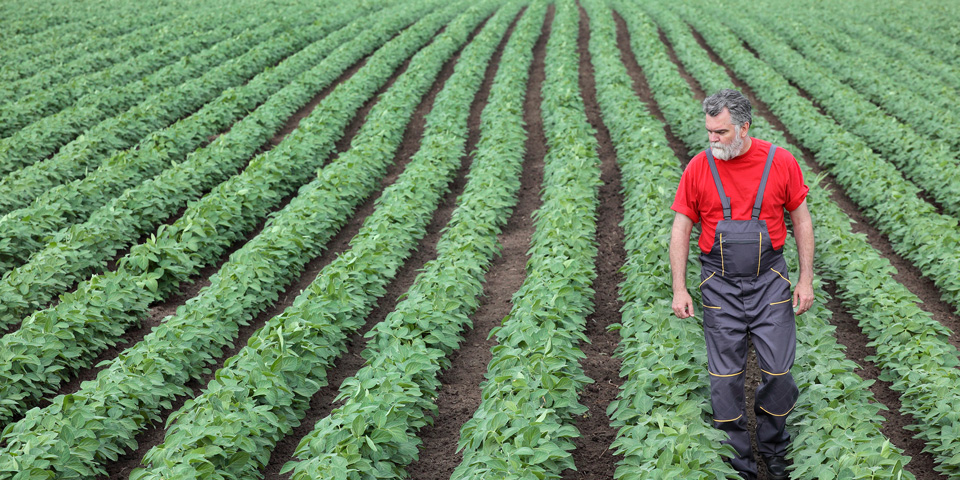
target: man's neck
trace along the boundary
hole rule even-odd
[[[738,154],[737,156],[741,156],[747,153],[750,149],[752,145],[752,138],[748,135],[741,150]]]

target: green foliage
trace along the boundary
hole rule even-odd
[[[98,192],[109,189],[104,177],[115,176],[129,181],[130,170],[162,168],[182,148],[173,146],[191,142],[190,137],[204,141],[208,135],[200,128],[198,136],[177,126],[171,132],[162,132],[131,153],[114,158],[85,180],[53,190],[35,203],[36,208],[14,212],[0,220],[0,262],[13,262],[27,254],[32,243],[45,247],[30,258],[29,262],[15,269],[0,279],[0,325],[9,326],[25,317],[74,283],[103,268],[103,262],[153,229],[160,223],[243,167],[248,158],[282,127],[289,117],[364,55],[379,46],[404,25],[401,21],[390,30],[369,29],[370,19],[363,17],[265,72],[240,89],[227,91],[222,97],[224,109],[203,110],[219,116],[244,114],[234,102],[248,97],[247,89],[265,90],[263,83],[273,77],[272,86],[279,90],[253,112],[207,146],[192,153],[186,160],[165,170],[156,177],[128,190],[95,211],[87,221],[63,230],[48,240],[36,228],[53,229],[66,217],[73,218],[89,207]],[[281,89],[280,75],[291,75],[295,81]],[[258,101],[267,91],[242,101]],[[340,48],[335,48],[354,37],[357,41]],[[59,195],[61,201],[44,202]],[[321,62],[316,58],[332,52]],[[197,118],[210,120],[207,114]]]
[[[75,168],[81,171],[90,166],[81,161],[98,162],[106,151],[132,146],[142,135],[126,136],[123,129],[131,129],[142,116],[145,121],[164,113],[149,109],[134,115],[128,110],[138,105],[149,106],[153,97],[166,89],[178,86],[201,75],[211,68],[244,53],[252,47],[280,33],[285,28],[282,21],[274,20],[261,24],[263,19],[251,14],[244,22],[223,22],[222,26],[210,31],[194,31],[189,25],[163,48],[150,52],[137,63],[133,82],[116,85],[109,74],[102,79],[103,84],[81,96],[71,93],[70,88],[74,83],[65,84],[64,93],[57,89],[43,90],[3,109],[9,117],[20,110],[43,114],[27,126],[0,141],[0,172],[7,174],[0,182],[2,192],[16,187],[22,177],[29,183],[39,166],[23,173],[22,168],[36,163],[54,154],[61,159],[75,159]],[[66,97],[66,103],[58,108],[45,104],[55,102],[58,97]],[[10,209],[4,196],[3,212]],[[180,102],[185,108],[190,102]],[[116,68],[127,67],[123,63]]]
[[[546,7],[542,2],[531,6],[518,23],[505,49],[481,119],[481,137],[470,168],[470,179],[437,246],[438,258],[427,263],[409,291],[387,318],[366,335],[372,339],[362,355],[368,360],[356,375],[342,384],[338,401],[343,403],[302,440],[296,455],[304,460],[287,466],[295,478],[375,478],[378,471],[403,476],[403,467],[417,457],[417,431],[430,421],[428,414],[435,412],[434,402],[439,387],[438,370],[448,364],[445,357],[458,346],[461,331],[470,325],[469,317],[478,307],[485,272],[498,248],[497,237],[516,201],[526,135],[523,129],[522,108],[533,45],[539,35]],[[461,137],[466,134],[467,107],[482,78],[484,64],[474,64],[470,88],[457,95],[455,126]],[[515,15],[519,4],[502,8],[488,24],[496,22],[499,28],[481,33],[471,46],[482,44],[489,55],[495,47],[502,32]],[[456,75],[447,82],[452,93]],[[469,59],[466,50],[457,65]],[[448,107],[437,102],[434,109]]]
[[[807,33],[791,23],[779,30],[796,32],[789,37],[801,46],[802,51],[838,71],[832,72],[812,59],[805,58],[751,19],[730,19],[730,23],[740,37],[758,52],[763,61],[807,92],[839,125],[863,139],[862,143],[893,164],[942,206],[945,212],[954,218],[938,218],[934,206],[926,206],[915,211],[917,217],[932,217],[938,227],[951,229],[952,240],[960,239],[956,220],[960,215],[960,174],[956,167],[959,160],[954,146],[947,142],[920,135],[910,126],[885,113],[878,106],[842,81],[852,82],[858,89],[866,89],[880,105],[916,123],[935,108],[923,99],[924,93],[918,81],[902,86],[894,84],[884,76],[877,74],[857,60],[841,57],[834,51],[822,51],[815,40]],[[945,115],[927,122],[927,132],[941,132],[947,138],[956,139],[960,131],[952,114],[948,110]],[[899,177],[893,180],[907,195],[915,195],[920,191],[912,184],[903,181]],[[949,243],[937,242],[942,255],[950,255],[957,248],[950,249]],[[886,192],[876,185],[872,187],[882,199]],[[958,288],[947,284],[946,288]]]
[[[193,478],[201,475],[198,463],[218,469],[207,478],[252,478],[265,463],[274,444],[300,422],[312,395],[325,383],[326,371],[345,348],[345,338],[360,328],[387,285],[422,236],[462,158],[468,132],[467,123],[471,102],[482,81],[487,63],[519,6],[495,16],[461,55],[456,72],[445,84],[428,117],[422,146],[395,183],[386,188],[377,202],[377,208],[351,242],[351,249],[327,266],[287,310],[267,322],[235,357],[228,359],[204,393],[169,417],[166,441],[148,452],[143,461],[150,468],[134,473],[132,478]],[[368,163],[382,174],[398,146],[415,107],[433,83],[443,64],[465,43],[469,35],[496,5],[490,2],[471,8],[448,26],[444,33],[415,57],[407,71],[381,99],[355,140],[353,148],[341,157],[343,177],[357,174],[357,166]],[[389,357],[400,365],[402,375],[388,378],[379,385],[376,377],[364,376],[349,388],[390,390],[391,412],[382,412],[382,404],[362,408],[363,416],[352,417],[344,434],[365,438],[360,448],[377,452],[374,462],[384,469],[386,443],[404,435],[399,418],[390,414],[423,396],[406,375],[422,370],[435,374],[438,368],[434,354]],[[305,187],[294,201],[304,211],[324,204],[334,183],[320,190]],[[453,3],[427,19],[419,28],[432,32],[465,6]],[[406,412],[417,427],[423,423],[423,403],[418,414]],[[376,421],[374,431],[367,433],[367,418]],[[409,458],[412,445],[404,443],[401,449]],[[390,111],[397,115],[378,115]]]
[[[618,435],[612,446],[623,457],[616,471],[617,480],[657,478],[710,479],[731,477],[736,473],[723,460],[732,451],[720,445],[723,434],[708,423],[709,408],[705,351],[700,324],[692,320],[679,321],[669,314],[673,288],[663,280],[669,278],[668,244],[673,213],[669,209],[675,190],[663,186],[679,183],[680,172],[674,154],[667,144],[663,131],[664,127],[637,98],[616,44],[616,32],[611,11],[599,1],[582,2],[590,18],[591,30],[590,50],[596,74],[597,94],[605,124],[610,132],[617,153],[625,197],[623,226],[626,238],[627,261],[622,270],[626,278],[619,288],[624,305],[619,333],[622,339],[617,355],[622,359],[621,376],[626,377],[618,399],[607,409]],[[634,6],[620,3],[616,9],[627,20],[633,51],[644,54],[638,58],[663,110],[671,108],[679,115],[689,115],[681,108],[686,105],[676,97],[671,103],[671,91],[689,98],[687,85],[665,82],[665,76],[652,73],[664,71],[669,61],[661,49],[649,48],[656,35],[642,15]],[[651,55],[661,59],[660,65],[650,60]]]
[[[905,65],[902,60],[892,59],[861,39],[848,36],[832,24],[816,21],[809,25],[804,24],[795,19],[786,19],[783,10],[771,17],[772,11],[760,8],[756,20],[768,23],[774,23],[788,27],[773,29],[772,33],[778,34],[807,59],[828,70],[817,68],[812,74],[817,77],[824,74],[828,75],[828,88],[836,89],[837,81],[841,81],[842,96],[848,102],[862,104],[866,99],[882,107],[886,113],[899,119],[902,125],[885,114],[875,112],[862,128],[865,137],[879,149],[893,149],[891,153],[882,152],[899,163],[903,157],[897,153],[898,143],[906,142],[913,143],[919,141],[918,133],[933,140],[927,146],[917,142],[918,149],[910,152],[916,160],[906,159],[904,165],[920,171],[914,177],[920,186],[926,185],[920,166],[933,160],[924,159],[925,151],[930,148],[943,149],[943,161],[957,164],[956,152],[960,147],[960,118],[952,111],[960,101],[960,95],[940,82]],[[848,128],[856,128],[839,110],[837,117]],[[878,121],[882,121],[886,131],[882,138],[876,138]],[[862,97],[856,95],[846,85],[853,87]]]
[[[535,212],[535,226],[527,266],[527,277],[513,298],[513,307],[501,326],[490,332],[498,338],[482,389],[482,401],[474,415],[462,428],[459,445],[464,459],[453,475],[453,479],[484,478],[559,478],[563,470],[574,467],[571,451],[579,434],[571,422],[587,409],[577,401],[579,389],[592,381],[584,375],[578,361],[584,356],[577,346],[583,340],[586,316],[592,311],[596,223],[600,179],[596,138],[585,114],[578,83],[579,60],[576,48],[578,32],[578,8],[573,1],[558,2],[546,50],[542,111],[547,146],[541,207]]]
[[[9,89],[20,83],[36,84],[32,82],[17,82],[21,79],[41,75],[45,78],[38,84],[46,86],[111,66],[141,52],[136,47],[143,38],[150,38],[156,34],[155,27],[163,28],[174,21],[182,21],[187,18],[182,6],[172,3],[152,11],[148,14],[130,15],[138,8],[133,4],[116,5],[117,11],[111,13],[112,21],[101,18],[82,18],[82,13],[78,12],[75,21],[58,25],[52,29],[37,33],[37,38],[2,42],[0,58],[0,102],[5,103],[9,102]],[[115,52],[112,48],[118,45],[122,46]]]
[[[0,90],[0,102],[6,105],[46,98],[60,102],[66,97],[47,97],[40,92],[57,89],[67,95],[83,94],[104,85],[105,75],[102,71],[109,70],[120,81],[131,81],[129,67],[137,62],[130,60],[156,48],[159,42],[169,42],[190,31],[182,27],[212,29],[218,21],[229,19],[224,9],[196,9],[190,15],[183,12],[183,5],[170,4],[170,8],[158,8],[147,13],[142,10],[127,18],[122,16],[131,12],[122,5],[116,5],[117,11],[111,13],[113,21],[86,19],[76,18],[47,32],[37,34],[41,39],[31,43],[15,41],[11,48],[4,47],[0,53],[0,76],[3,80]],[[17,129],[5,125],[3,137],[7,137]],[[72,81],[74,85],[63,85]]]
[[[300,126],[273,149],[254,158],[244,172],[231,178],[189,208],[174,224],[162,226],[147,242],[136,246],[120,262],[117,270],[82,282],[75,292],[63,295],[55,307],[37,312],[26,319],[19,330],[0,339],[0,395],[16,401],[0,406],[0,418],[5,420],[28,407],[42,395],[54,388],[75,369],[86,365],[130,324],[145,313],[148,304],[169,294],[204,265],[219,257],[228,246],[251,230],[285,196],[291,194],[296,187],[313,179],[352,116],[389,78],[395,69],[435,32],[426,31],[404,42],[391,43],[373,55],[359,72],[333,90]],[[259,270],[242,269],[238,288],[246,295],[258,288],[252,278]],[[18,375],[25,367],[31,371],[30,375]]]
[[[838,126],[833,119],[820,113],[810,101],[800,96],[794,87],[771,67],[745,50],[736,36],[720,25],[702,29],[705,36],[710,34],[715,49],[722,50],[725,61],[755,89],[761,98],[765,98],[773,111],[784,123],[793,127],[791,131],[803,145],[815,153],[819,163],[827,167],[852,200],[859,204],[863,213],[872,220],[879,230],[888,236],[896,251],[911,261],[940,288],[945,300],[960,307],[960,278],[955,274],[960,267],[960,233],[957,218],[937,214],[934,207],[918,197],[919,188],[903,179],[901,172],[883,158],[875,154],[866,142]]]
[[[52,158],[36,163],[4,177],[0,184],[0,211],[5,212],[25,206],[43,192],[55,186],[84,176],[88,170],[97,169],[105,158],[123,154],[122,149],[135,145],[144,137],[188,115],[217,98],[223,90],[243,84],[257,74],[324,35],[328,30],[323,27],[272,22],[221,43],[197,55],[165,68],[138,83],[130,84],[131,91],[118,93],[108,89],[94,95],[104,100],[86,97],[74,108],[99,115],[88,122],[82,118],[72,117],[69,109],[49,118],[58,125],[69,125],[82,135],[59,150]],[[146,166],[132,161],[129,156],[119,159],[111,158],[115,169],[118,161],[125,170],[138,173],[141,180],[159,172],[160,165],[168,165],[171,159],[140,172]],[[112,187],[105,182],[105,193],[116,195],[123,190],[124,186]],[[43,129],[43,136],[55,130],[39,121],[36,126]],[[55,148],[59,145],[48,139],[43,148]],[[208,138],[204,136],[195,139],[194,148]],[[15,144],[19,148],[29,148],[29,142]],[[119,115],[104,119],[115,113]]]

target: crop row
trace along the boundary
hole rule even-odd
[[[5,359],[0,368],[0,393],[4,399],[15,400],[8,405],[0,405],[0,418],[7,419],[16,411],[35,401],[54,387],[74,369],[84,365],[145,313],[148,303],[164,298],[204,265],[218,258],[229,245],[240,239],[286,196],[311,179],[331,152],[350,118],[386,81],[403,60],[419,47],[415,39],[428,36],[434,32],[416,31],[407,42],[392,44],[376,53],[359,72],[333,90],[300,126],[273,149],[254,158],[242,173],[233,177],[190,206],[174,224],[162,226],[147,242],[136,246],[119,263],[117,270],[83,281],[75,291],[64,295],[55,307],[37,312],[26,319],[19,330],[0,339],[0,355]]]
[[[172,4],[168,7],[153,9],[149,14],[133,15],[121,5],[117,5],[120,10],[111,14],[116,16],[113,22],[104,22],[102,18],[66,24],[55,33],[46,31],[39,40],[32,42],[22,41],[13,43],[16,47],[11,49],[6,42],[0,48],[0,85],[5,87],[15,81],[33,76],[41,72],[58,71],[57,77],[61,80],[93,71],[114,64],[109,60],[103,61],[98,53],[115,45],[129,42],[143,35],[154,35],[150,28],[163,28],[179,14],[183,13],[182,5]],[[87,58],[90,63],[76,62],[78,58]],[[128,3],[127,9],[142,8]],[[71,76],[59,75],[65,71],[73,72]]]
[[[205,392],[171,416],[165,442],[148,452],[143,461],[150,468],[134,474],[133,478],[193,477],[194,451],[227,478],[250,478],[265,464],[276,442],[300,422],[314,393],[325,384],[326,372],[345,348],[346,337],[358,329],[422,235],[466,151],[467,121],[471,102],[483,79],[485,67],[517,9],[507,8],[489,20],[457,62],[456,74],[449,79],[435,101],[419,150],[393,185],[387,187],[377,202],[375,211],[351,241],[351,248],[319,273],[316,279],[286,311],[266,323],[239,354],[225,363]],[[467,38],[469,31],[488,14],[496,2],[484,2],[453,23],[421,57],[426,62],[410,68],[425,67],[430,74],[410,76],[417,84],[406,114],[427,89],[444,62]],[[381,174],[398,143],[409,115],[399,114],[393,118],[370,122],[365,138],[382,137],[385,132],[395,145],[379,158]],[[349,467],[373,474],[391,470],[385,463],[375,462],[376,467],[361,461]],[[256,460],[236,466],[232,461],[236,455],[252,456]],[[209,436],[226,422],[234,427],[225,435]],[[309,469],[314,478],[328,478],[322,467]],[[350,157],[367,151],[368,145],[357,143],[358,149],[344,154]],[[305,206],[316,205],[319,199],[306,197]]]
[[[929,138],[936,139],[931,146],[944,162],[956,163],[957,156],[954,152],[960,147],[960,117],[951,110],[960,102],[960,96],[952,89],[917,72],[905,71],[890,64],[895,62],[879,52],[867,50],[864,43],[836,31],[835,27],[822,23],[815,26],[807,26],[796,20],[788,20],[768,13],[758,15],[757,20],[770,24],[788,25],[790,28],[778,28],[772,32],[784,38],[789,44],[812,62],[828,68],[829,73],[819,68],[819,73],[831,76],[833,85],[838,80],[853,87],[867,99],[883,108],[888,114],[900,120],[903,125],[896,125],[892,118],[881,115],[871,115],[886,126],[885,137],[900,137],[901,141],[912,143],[923,139],[912,132],[897,134],[908,126]],[[911,156],[923,156],[934,152],[921,150],[911,152]],[[844,43],[848,48],[830,46],[829,38],[835,43]],[[849,89],[844,88],[847,96],[852,96]],[[863,104],[865,99],[857,102]]]
[[[350,43],[325,63],[323,72],[302,73],[315,66],[336,48],[361,34],[371,21],[369,17],[361,16],[352,23],[286,59],[275,67],[262,72],[242,86],[230,88],[195,114],[143,139],[137,148],[116,153],[86,177],[47,191],[28,206],[0,217],[0,271],[15,270],[0,281],[0,298],[6,299],[0,310],[0,325],[7,326],[18,321],[47,298],[73,283],[141,235],[155,229],[157,224],[213,186],[225,180],[272,135],[277,131],[291,114],[350,65],[380,45],[364,41]],[[339,28],[354,17],[373,8],[370,1],[325,18],[320,27],[327,32]],[[207,146],[193,153],[183,162],[183,157],[234,121],[256,107],[253,112]]]
[[[572,421],[587,409],[578,402],[578,393],[589,380],[578,363],[583,354],[576,345],[583,340],[586,317],[592,310],[596,222],[600,180],[596,138],[586,118],[578,82],[579,63],[577,54],[578,8],[573,1],[558,2],[546,49],[542,110],[548,149],[545,159],[541,206],[535,213],[535,231],[532,236],[524,283],[513,297],[513,307],[501,326],[491,330],[497,339],[482,387],[482,400],[473,417],[462,426],[459,445],[464,458],[453,474],[452,479],[509,478],[558,479],[563,470],[574,467],[571,451],[576,447],[571,440],[579,435]]]
[[[857,366],[845,358],[841,348],[829,333],[833,328],[824,320],[831,313],[818,303],[811,311],[797,317],[798,354],[793,371],[802,394],[791,416],[792,433],[795,437],[791,452],[797,476],[811,475],[817,478],[898,478],[907,459],[880,434],[878,404],[874,403],[867,383],[852,372]],[[700,131],[701,140],[689,147],[703,144],[703,118],[697,115],[699,106],[686,83],[670,60],[653,24],[646,16],[635,13],[629,16],[634,24],[631,34],[638,60],[644,68],[658,104],[676,107],[663,109],[673,131],[690,138]],[[709,91],[731,87],[732,83],[722,68],[712,63],[690,34],[676,19],[656,5],[644,4],[671,39],[678,57],[684,60],[689,72]],[[792,149],[778,133],[756,123],[750,129],[784,147]],[[672,199],[672,192],[661,194],[660,205],[665,209]],[[661,285],[662,299],[668,303],[672,295],[667,285]],[[816,293],[823,299],[826,295],[818,284]],[[700,325],[694,325],[695,335],[702,336]],[[786,250],[791,254],[795,247],[787,242]],[[838,434],[851,441],[838,443]],[[698,355],[704,355],[702,347],[698,347]],[[701,388],[706,389],[706,382],[702,379]]]
[[[533,45],[539,35],[545,12],[545,3],[539,2],[526,11],[506,46],[481,119],[481,138],[474,153],[467,185],[437,246],[438,258],[427,263],[404,298],[390,314],[367,335],[371,340],[363,355],[366,364],[351,378],[342,383],[337,401],[341,403],[302,440],[295,455],[304,460],[287,466],[295,478],[353,478],[372,475],[378,470],[403,475],[404,468],[417,456],[418,430],[430,422],[429,414],[436,412],[435,400],[439,386],[438,371],[450,365],[446,357],[459,346],[461,332],[470,324],[469,316],[478,308],[483,278],[492,258],[499,250],[497,236],[516,202],[526,134],[523,129],[522,108]],[[458,123],[461,129],[465,127],[466,111],[460,111]],[[357,472],[350,477],[344,474],[344,470]],[[504,7],[503,16],[515,9]]]
[[[135,346],[125,351],[91,382],[85,382],[78,393],[54,398],[50,407],[29,411],[24,419],[4,430],[8,457],[44,467],[65,464],[67,458],[87,469],[99,469],[98,464],[119,454],[123,449],[135,447],[134,436],[149,423],[158,420],[158,412],[176,397],[190,392],[183,386],[190,378],[199,379],[206,371],[206,365],[237,337],[239,327],[276,300],[280,290],[300,272],[307,261],[317,255],[348,217],[353,208],[375,189],[402,135],[406,117],[389,115],[394,111],[412,111],[433,76],[421,69],[404,77],[377,103],[369,118],[383,118],[380,128],[372,119],[367,133],[353,142],[363,147],[322,169],[318,180],[301,190],[300,195],[271,220],[260,235],[233,254],[205,288]],[[352,90],[350,85],[383,84],[388,74],[432,37],[435,32],[455,14],[456,5],[426,17],[375,54],[339,91],[370,98],[373,92]],[[325,118],[324,103],[299,128],[313,129]],[[387,23],[422,15],[429,3],[382,22]],[[327,97],[328,107],[338,106],[338,99]],[[423,54],[414,65],[430,61]],[[56,433],[68,429],[68,437]]]
[[[65,8],[55,6],[49,3],[35,5],[21,4],[6,4],[0,8],[3,24],[0,30],[0,61],[5,67],[15,58],[9,55],[16,55],[28,50],[35,55],[40,55],[60,49],[66,49],[90,38],[83,35],[85,31],[92,36],[116,35],[131,30],[146,19],[139,19],[134,13],[144,13],[145,8],[149,13],[144,18],[156,12],[158,20],[172,18],[171,13],[182,13],[184,9],[184,2],[142,4],[138,5],[86,2],[82,4],[72,4]],[[170,13],[163,14],[170,9]]]
[[[4,13],[11,13],[15,10],[23,14],[19,17],[14,15],[2,15],[3,27],[0,31],[0,39],[4,41],[4,46],[29,39],[33,36],[57,27],[68,22],[69,17],[62,13],[52,13],[46,6],[30,5],[15,5],[11,3],[4,6]]]
[[[596,77],[597,97],[604,123],[610,132],[623,182],[625,247],[627,254],[620,297],[624,303],[619,328],[621,339],[617,354],[621,361],[621,377],[625,377],[619,396],[608,408],[611,424],[619,430],[612,446],[623,459],[618,462],[615,478],[619,480],[668,478],[722,478],[736,473],[721,459],[732,454],[729,448],[719,445],[724,435],[705,421],[708,414],[706,356],[702,344],[702,330],[697,322],[672,320],[668,315],[672,291],[663,278],[669,278],[668,242],[672,213],[668,208],[674,192],[661,186],[679,183],[680,171],[663,133],[663,125],[650,114],[635,93],[616,44],[616,32],[611,12],[607,6],[592,0],[583,4],[590,18],[590,49]],[[650,39],[643,35],[639,23],[643,18],[634,5],[619,3],[614,6],[628,22],[633,49],[640,51]],[[651,65],[644,67],[652,86],[655,79],[649,78]]]
[[[23,50],[35,49],[33,53],[41,55],[57,49],[62,49],[84,40],[79,34],[85,27],[95,37],[111,34],[121,34],[130,29],[129,24],[131,19],[125,16],[102,22],[102,25],[94,25],[96,15],[79,7],[71,21],[45,24],[53,19],[34,8],[30,8],[26,5],[21,5],[17,8],[8,4],[0,7],[0,15],[4,15],[0,24],[0,61],[7,68],[13,67],[5,62],[17,57]],[[19,14],[16,22],[8,15],[14,11]],[[30,31],[18,30],[17,24],[28,26]],[[130,11],[121,10],[124,14]]]
[[[861,330],[872,340],[870,345],[877,349],[877,355],[871,358],[883,371],[883,379],[893,382],[892,388],[901,393],[901,409],[923,423],[914,427],[928,443],[926,450],[931,452],[941,464],[937,469],[952,474],[957,473],[959,447],[954,430],[954,424],[960,401],[960,372],[956,371],[958,352],[947,340],[951,332],[917,306],[920,300],[902,285],[889,279],[893,270],[888,261],[868,245],[863,235],[854,235],[850,229],[849,220],[836,205],[827,201],[828,193],[816,187],[809,198],[823,213],[818,216],[818,228],[826,240],[819,243],[818,265],[827,277],[836,282],[841,296],[859,323]],[[800,137],[802,130],[811,131],[811,117],[801,117],[790,107],[807,104],[784,87],[776,88],[777,83],[786,84],[785,80],[762,70],[754,70],[761,79],[746,75],[745,64],[757,69],[753,55],[742,50],[730,32],[708,25],[696,26],[721,57],[725,59],[737,73],[745,78],[762,99],[775,90],[779,95],[769,105],[787,124],[797,126],[794,134]]]
[[[210,145],[192,154],[187,161],[165,171],[158,177],[128,191],[98,210],[85,222],[69,228],[57,235],[47,247],[33,255],[28,263],[16,268],[0,280],[0,325],[7,327],[15,324],[50,299],[93,271],[100,270],[103,262],[153,228],[177,209],[185,206],[241,168],[250,155],[283,126],[289,116],[330,84],[345,70],[362,56],[377,48],[405,24],[402,18],[389,27],[366,29],[370,21],[360,18],[352,26],[344,29],[329,38],[333,45],[344,41],[344,37],[357,39],[340,47],[317,65],[315,55],[332,46],[320,44],[320,52],[310,52],[304,59],[297,55],[291,59],[314,67],[275,95]],[[282,72],[287,66],[281,65],[271,71]]]
[[[101,122],[65,147],[51,158],[8,175],[0,184],[4,191],[0,198],[0,211],[7,212],[27,205],[48,189],[83,176],[89,170],[98,168],[106,157],[124,154],[120,149],[135,145],[152,132],[188,115],[216,98],[225,89],[244,85],[249,80],[294,52],[326,35],[331,29],[324,24],[307,26],[284,34],[272,28],[263,33],[272,32],[274,36],[247,51],[245,46],[238,46],[235,56],[216,66],[211,66],[197,78],[187,79],[182,83],[168,88],[146,99],[120,115]],[[134,169],[137,165],[123,158],[118,161],[124,164],[112,168]]]
[[[834,75],[812,61],[806,59],[783,42],[764,30],[752,19],[739,19],[728,22],[733,30],[759,53],[760,58],[808,93],[830,115],[849,132],[859,136],[877,153],[895,165],[943,207],[944,211],[954,217],[954,226],[960,215],[960,176],[957,172],[958,156],[950,144],[921,136],[908,126],[886,114],[852,88],[844,84]],[[866,82],[884,82],[883,78],[855,68],[856,74]],[[899,105],[902,112],[912,112],[917,119],[918,111],[911,106]],[[960,238],[960,231],[953,227],[954,238]],[[806,46],[812,42],[808,37],[801,40]],[[908,94],[898,96],[909,104]],[[953,127],[948,123],[939,127],[947,130]],[[935,213],[934,208],[928,207],[924,212]]]
[[[952,88],[954,94],[960,90],[960,67],[946,63],[920,48],[898,41],[889,37],[883,32],[870,25],[862,25],[853,21],[844,21],[831,23],[852,38],[860,41],[856,43],[858,51],[875,52],[888,56],[883,68],[890,67],[901,72],[906,69],[896,69],[900,64],[909,65],[918,71],[918,75],[928,75],[937,79]],[[846,49],[844,45],[839,46]]]
[[[131,112],[149,105],[154,96],[202,75],[208,70],[242,54],[256,45],[276,36],[286,29],[295,28],[308,21],[298,17],[294,20],[274,20],[266,22],[252,16],[241,21],[229,22],[213,31],[182,37],[134,62],[145,69],[137,81],[106,85],[74,102],[72,98],[63,110],[59,109],[0,141],[0,172],[5,174],[38,162],[56,153],[60,156],[79,156],[86,149],[96,149],[95,158],[112,149],[125,148],[136,143],[143,135],[128,136],[123,130],[110,136],[111,128],[130,129],[130,122],[144,117],[145,123],[164,111]],[[17,176],[5,176],[0,183],[0,191],[5,192],[17,184]],[[41,107],[27,102],[3,108],[11,111],[20,105],[32,112]],[[57,96],[55,89],[42,93]]]
[[[851,10],[830,5],[828,11],[840,18],[873,28],[895,39],[931,53],[942,62],[951,64],[956,67],[960,65],[960,47],[956,43],[956,22],[957,18],[955,5],[948,2],[933,2],[924,5],[921,16],[910,16],[910,9],[900,8],[893,12],[876,7],[869,2],[865,2],[862,7],[855,9],[856,15],[851,15]],[[946,34],[935,26],[942,21],[952,23],[953,35]],[[905,19],[909,14],[910,20]]]
[[[237,21],[229,22],[225,12],[219,10],[205,14],[201,9],[200,15],[185,21],[160,26],[146,34],[127,39],[129,43],[114,46],[108,50],[92,53],[58,68],[47,70],[38,75],[5,85],[0,92],[0,99],[5,103],[2,115],[3,125],[0,132],[6,143],[10,142],[9,137],[28,126],[58,113],[81,100],[88,104],[97,99],[102,103],[113,99],[99,92],[103,89],[113,93],[126,83],[136,84],[144,77],[165,66],[178,61],[184,56],[195,53],[257,24],[252,19],[246,24]],[[90,71],[76,71],[77,66],[93,65]],[[158,48],[157,42],[173,48]],[[75,73],[75,77],[67,76]]]

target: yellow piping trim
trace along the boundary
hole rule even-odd
[[[758,263],[757,276],[759,276],[762,250],[762,232],[758,232],[759,238],[760,239],[758,245]]]
[[[769,305],[775,305],[785,303],[790,301],[793,299],[787,299],[782,301],[770,303]]]
[[[770,270],[775,272],[776,273],[783,279],[788,282],[791,286],[792,288],[792,282],[788,279],[783,276],[780,272],[775,270],[772,267]]]
[[[733,377],[741,374],[745,371],[742,370],[741,371],[734,374],[730,374],[726,375],[717,374],[708,371],[709,374],[713,376],[720,377]]]
[[[731,422],[737,420],[742,417],[742,413],[741,415],[733,419],[725,420],[720,420],[714,419],[714,421],[718,423],[722,423]]]
[[[718,309],[722,309],[721,308],[720,306],[709,306],[702,304],[701,304],[704,308]]]
[[[722,233],[719,234],[720,238],[720,245],[721,261],[721,265],[722,269],[721,274],[723,277],[725,274],[724,261],[722,247],[723,243],[722,238]]]
[[[715,275],[715,272],[713,272],[708,278],[704,280],[699,284],[698,288],[702,287],[703,284]]]
[[[781,417],[785,416],[790,413],[793,409],[795,407],[796,403],[788,410],[788,411],[782,414],[774,414],[770,412],[761,406],[758,406],[760,409],[769,414],[773,416]]]
[[[790,372],[788,371],[780,373],[775,373],[769,372],[765,370],[761,369],[761,371],[768,374],[768,375],[777,376],[781,376],[786,374]]]

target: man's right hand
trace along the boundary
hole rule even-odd
[[[672,308],[676,316],[681,319],[692,317],[694,316],[693,301],[691,296],[688,292],[684,291],[675,293],[673,299]]]

